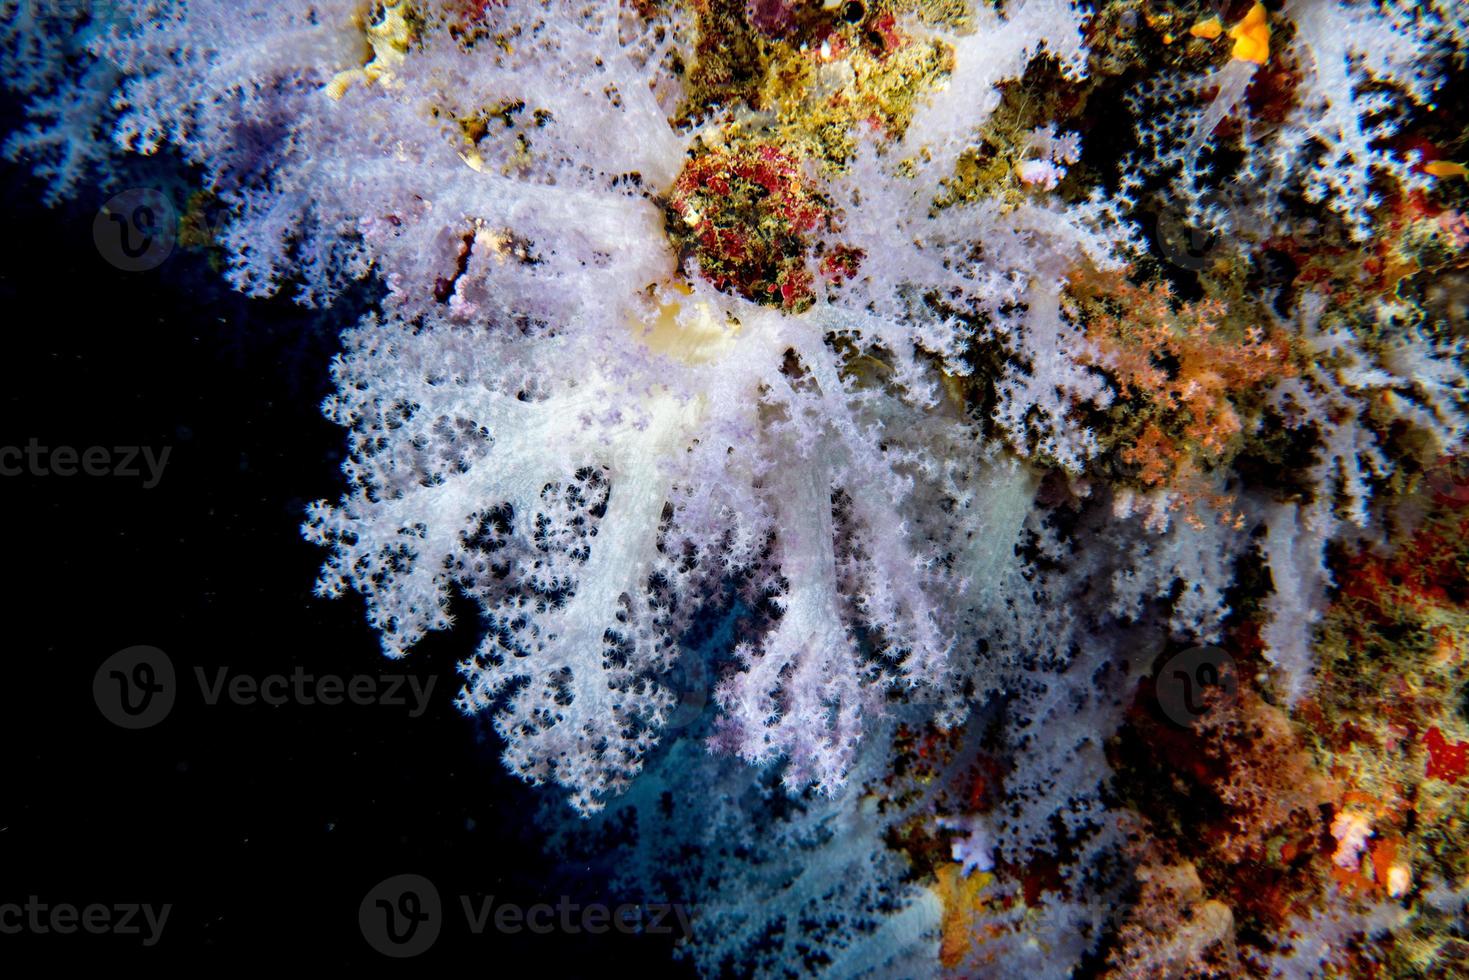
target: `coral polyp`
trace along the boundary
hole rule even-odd
[[[767,143],[698,152],[679,175],[669,196],[670,234],[675,246],[695,263],[698,273],[717,289],[792,312],[802,312],[813,304],[810,264],[814,235],[832,222],[831,208],[822,201],[799,161]]]

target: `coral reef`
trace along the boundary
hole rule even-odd
[[[347,432],[341,499],[311,504],[302,530],[326,554],[319,595],[359,594],[388,657],[405,657],[428,632],[452,628],[456,595],[478,610],[480,646],[461,666],[460,708],[492,719],[508,769],[557,791],[539,821],[567,861],[600,862],[616,890],[698,909],[684,953],[705,976],[1447,976],[1465,968],[1469,722],[1466,718],[1465,276],[1469,276],[1462,5],[1341,0],[1235,3],[1039,0],[625,0],[138,0],[61,6],[5,0],[0,49],[32,122],[5,143],[61,198],[122,177],[130,154],[165,157],[193,183],[188,215],[217,214],[205,236],[237,289],[325,305],[362,279],[382,285],[376,307],[342,336],[324,412]],[[685,677],[714,677],[686,718]]]

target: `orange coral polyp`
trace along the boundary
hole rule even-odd
[[[1270,27],[1268,21],[1268,11],[1262,3],[1256,3],[1239,23],[1230,29],[1229,36],[1235,42],[1232,53],[1234,59],[1252,62],[1256,64],[1264,64],[1269,58]]]
[[[1223,27],[1217,15],[1213,15],[1197,23],[1191,27],[1189,32],[1192,36],[1208,40],[1218,39],[1223,33]]]

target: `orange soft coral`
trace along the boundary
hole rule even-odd
[[[1180,303],[1163,283],[1136,284],[1121,273],[1091,275],[1072,283],[1070,314],[1084,323],[1093,349],[1087,360],[1111,376],[1123,395],[1114,414],[1120,459],[1134,469],[1135,477],[1145,488],[1173,490],[1181,502],[1203,499],[1223,510],[1230,501],[1208,492],[1204,471],[1226,461],[1238,446],[1246,426],[1240,407],[1264,381],[1295,374],[1285,338],[1253,326],[1241,329],[1227,323],[1225,305],[1215,301]]]

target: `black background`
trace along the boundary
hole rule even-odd
[[[18,167],[6,166],[0,304],[5,325],[0,446],[169,446],[172,454],[157,488],[123,477],[0,476],[5,558],[6,668],[0,690],[4,768],[0,791],[0,902],[172,904],[160,942],[145,949],[140,936],[0,934],[0,965],[89,959],[121,963],[451,965],[576,976],[626,969],[653,975],[687,975],[665,936],[470,933],[458,896],[518,903],[615,900],[598,880],[544,856],[533,815],[549,791],[526,787],[503,771],[496,735],[452,707],[457,663],[477,641],[473,609],[461,609],[456,633],[431,636],[404,662],[384,659],[356,596],[328,602],[310,593],[323,552],[299,536],[306,501],[340,496],[343,432],[319,414],[338,331],[352,314],[303,310],[286,300],[247,300],[229,289],[203,252],[180,249],[155,271],[127,274],[106,263],[92,239],[95,210],[121,186],[82,188],[72,202],[50,210],[40,203],[41,187]],[[194,676],[224,667],[237,674],[415,675],[438,678],[427,713],[414,719],[406,706],[206,704]],[[446,922],[435,946],[415,960],[387,961],[366,944],[356,918],[363,895],[385,877],[412,872],[432,879],[444,900]],[[140,643],[163,649],[178,671],[179,696],[167,719],[146,731],[125,731],[106,721],[92,697],[93,676],[107,656]]]

